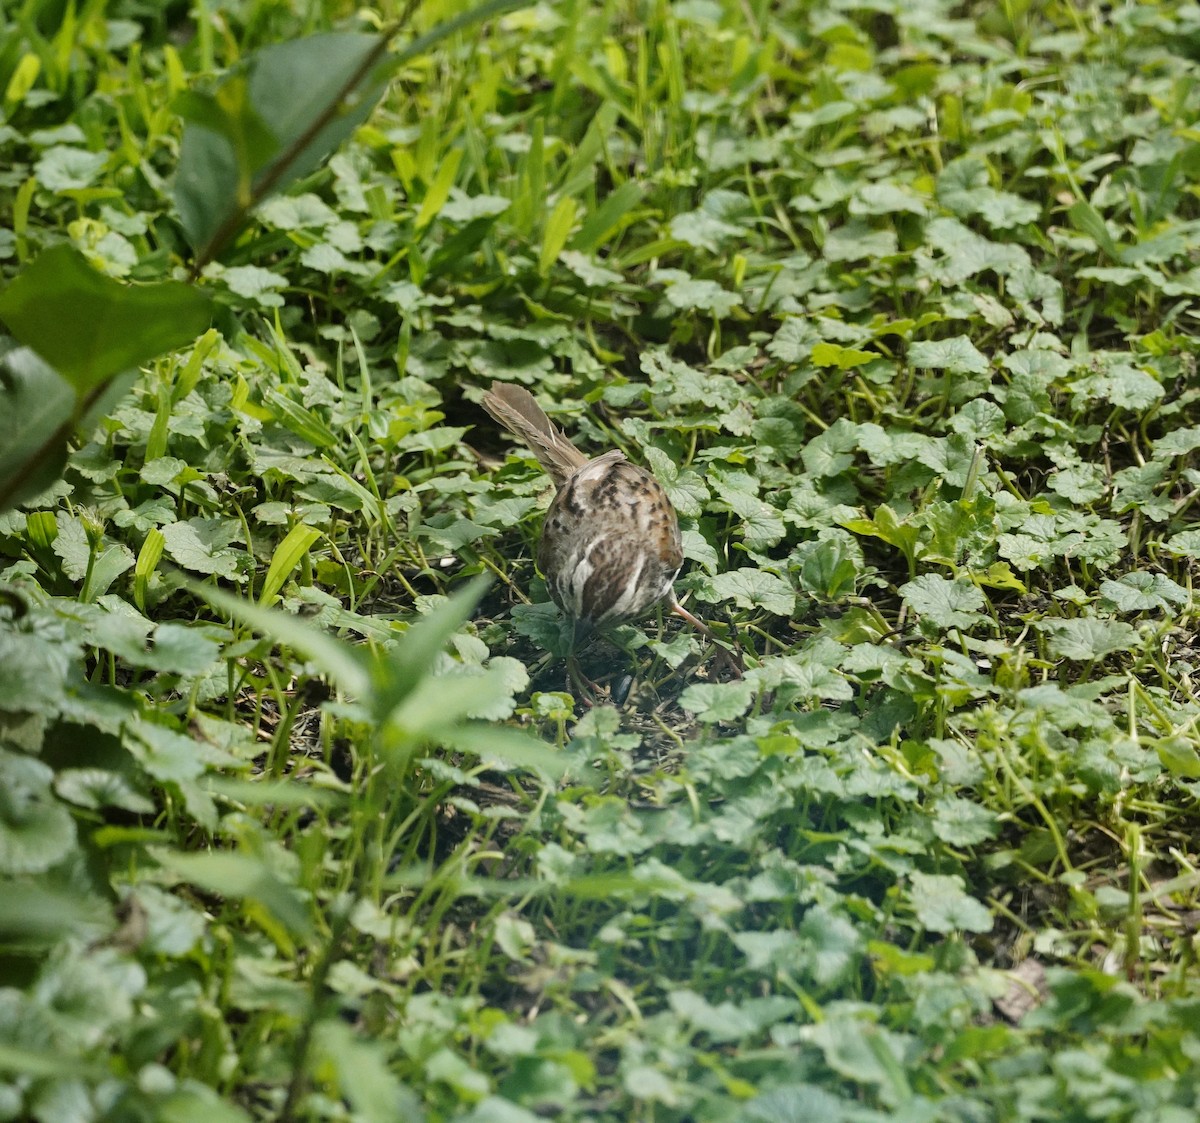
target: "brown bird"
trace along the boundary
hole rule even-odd
[[[711,640],[717,639],[708,627],[678,603],[672,585],[684,561],[677,515],[661,484],[648,471],[629,462],[621,450],[612,450],[590,460],[549,419],[529,391],[517,385],[494,382],[481,401],[484,408],[502,426],[524,440],[557,489],[544,521],[537,560],[554,602],[575,622],[577,639],[596,627],[636,619],[660,601]],[[717,647],[733,674],[741,676],[741,667],[727,650]]]

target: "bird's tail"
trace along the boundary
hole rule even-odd
[[[500,424],[525,442],[557,487],[561,487],[574,472],[588,463],[588,459],[549,419],[529,391],[518,385],[494,381],[482,399],[483,408]]]

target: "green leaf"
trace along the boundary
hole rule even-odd
[[[0,512],[46,490],[61,474],[67,460],[67,443],[70,436],[76,401],[72,387],[29,348],[17,348],[0,355]]]
[[[833,600],[853,594],[858,576],[857,557],[846,542],[836,538],[819,540],[801,553],[800,585],[806,591],[825,600]]]
[[[232,577],[239,572],[242,553],[229,548],[230,544],[240,538],[243,532],[240,522],[230,519],[215,519],[193,518],[184,523],[173,523],[162,527],[166,553],[183,568],[203,574]]]
[[[1076,229],[1090,237],[1105,254],[1113,261],[1121,261],[1121,252],[1103,219],[1093,205],[1085,200],[1079,200],[1070,207],[1068,213],[1071,223]]]
[[[857,446],[858,435],[857,426],[845,418],[840,418],[826,430],[808,442],[802,453],[802,457],[806,470],[812,475],[822,479],[836,476],[847,470],[854,462],[853,451]]]
[[[448,747],[470,754],[499,771],[520,770],[533,771],[552,779],[561,778],[571,763],[568,757],[530,734],[521,730],[480,723],[465,723],[452,728],[441,725],[438,736]]]
[[[327,675],[353,696],[365,698],[370,688],[368,665],[364,652],[327,634],[314,624],[304,622],[291,615],[269,610],[209,585],[188,583],[193,593],[213,606],[226,612],[235,619],[307,656]]]
[[[875,229],[860,219],[854,219],[844,225],[830,231],[825,240],[822,253],[826,260],[836,263],[881,259],[895,255],[897,251],[897,234],[891,229]]]
[[[1117,580],[1105,580],[1100,587],[1101,598],[1118,611],[1129,612],[1153,611],[1157,609],[1169,610],[1174,606],[1185,606],[1189,600],[1188,592],[1165,575],[1136,571],[1127,574]]]
[[[429,612],[412,623],[399,643],[376,663],[373,669],[377,718],[383,722],[429,673],[437,656],[444,650],[451,637],[469,617],[491,583],[487,575],[481,575]]]
[[[81,643],[77,635],[68,637],[57,620],[41,614],[32,614],[21,624],[0,627],[0,682],[4,682],[4,690],[0,697],[0,713],[36,711],[53,709],[61,702],[72,667],[79,659]]]
[[[740,608],[762,608],[776,616],[789,617],[795,610],[796,594],[785,579],[767,571],[747,567],[718,574],[708,578],[703,587],[705,592],[704,599],[712,603],[730,599]]]
[[[281,880],[260,858],[245,854],[228,852],[182,853],[163,850],[158,853],[159,862],[179,879],[226,898],[255,902],[260,905],[293,936],[302,939],[309,935],[312,927],[306,903],[299,890]]]
[[[968,154],[950,162],[938,177],[937,190],[939,201],[956,215],[965,218],[978,214],[991,226],[1002,229],[1023,225],[1035,221],[1041,210],[1036,203],[1009,192],[996,189],[989,184],[990,174],[985,160],[973,154]]]
[[[515,629],[518,634],[534,641],[537,645],[559,658],[566,658],[573,649],[574,625],[553,602],[546,601],[527,605],[519,604],[514,606],[511,613]]]
[[[983,374],[989,372],[988,360],[981,354],[967,336],[957,336],[939,341],[915,341],[909,346],[908,358],[913,367],[943,369],[952,373],[971,374]]]
[[[180,1082],[180,1086],[154,1103],[155,1116],[159,1123],[250,1123],[251,1117],[241,1109],[222,1098],[217,1091],[194,1080],[188,1079]]]
[[[716,282],[709,280],[693,279],[675,281],[666,288],[666,300],[673,306],[683,310],[698,310],[712,313],[716,318],[724,318],[742,304],[742,297],[738,294],[729,291]]]
[[[210,668],[220,655],[220,646],[216,641],[201,633],[196,627],[178,623],[164,622],[156,627],[153,634],[153,648],[140,658],[141,665],[162,672],[187,676],[198,676]]]
[[[588,288],[605,289],[621,284],[624,280],[623,275],[599,264],[597,260],[575,250],[562,250],[558,256],[559,260]]]
[[[539,252],[538,269],[540,275],[547,276],[566,244],[575,220],[577,209],[576,200],[568,196],[562,196],[558,201],[546,221],[541,248]]]
[[[993,917],[983,905],[965,892],[963,879],[956,875],[935,875],[914,871],[911,876],[912,894],[912,905],[918,921],[928,932],[947,933],[956,931],[987,932],[993,928]]]
[[[135,788],[128,778],[120,772],[102,768],[61,769],[54,778],[54,789],[59,797],[77,806],[95,810],[106,807],[112,807],[141,815],[154,815],[156,808],[154,802]]]
[[[1048,636],[1050,653],[1053,657],[1084,661],[1096,660],[1118,651],[1134,650],[1138,640],[1138,630],[1126,622],[1103,619],[1090,615],[1067,620],[1044,620],[1037,623],[1037,628]]]
[[[1166,392],[1164,388],[1154,377],[1129,363],[1117,363],[1110,366],[1107,373],[1105,392],[1107,397],[1114,405],[1133,411],[1145,410],[1163,398]]]
[[[849,208],[851,214],[881,215],[899,213],[909,213],[924,216],[928,210],[925,200],[910,190],[893,183],[880,182],[867,184],[859,189]]]
[[[263,307],[280,307],[284,302],[279,292],[288,288],[288,279],[278,272],[257,266],[243,265],[219,270],[216,274],[228,287],[232,293],[253,301]]]
[[[462,148],[453,148],[446,153],[426,191],[414,222],[415,229],[422,230],[438,215],[449,196],[464,154]]]
[[[105,152],[94,152],[71,146],[54,146],[45,151],[35,165],[34,172],[40,184],[50,191],[62,193],[85,188],[92,184],[108,162],[110,156]]]
[[[46,948],[67,940],[91,942],[115,928],[110,901],[81,891],[78,883],[49,874],[32,878],[0,879],[0,896],[6,907],[0,910],[0,940],[8,947]],[[9,1062],[0,1054],[0,1068],[8,1067]]]
[[[629,217],[630,213],[642,199],[644,189],[640,184],[629,179],[609,194],[599,206],[592,211],[570,243],[571,249],[586,254],[592,254],[612,236]]]
[[[835,367],[842,370],[854,369],[881,358],[878,352],[868,351],[845,347],[832,343],[820,342],[812,347],[810,360],[814,365],[822,367]]]
[[[717,488],[721,499],[725,501],[734,513],[742,519],[742,532],[747,546],[753,550],[765,550],[777,544],[785,535],[786,529],[782,516],[774,507],[750,492],[731,486],[722,486],[718,483]]]
[[[1190,780],[1200,780],[1200,755],[1195,744],[1183,737],[1171,737],[1158,740],[1155,746],[1158,757],[1164,768],[1173,775]]]
[[[1052,491],[1075,504],[1083,504],[1092,503],[1101,498],[1107,488],[1106,473],[1103,467],[1093,464],[1080,464],[1068,467],[1056,472],[1049,478],[1048,483]]]
[[[425,53],[434,45],[476,24],[526,5],[529,0],[485,0],[485,2],[466,10],[436,26],[396,51],[391,57],[389,67],[397,71],[410,60]]]
[[[1165,549],[1171,556],[1182,557],[1200,557],[1200,530],[1186,530],[1173,535],[1165,545]]]
[[[975,846],[995,837],[999,830],[999,821],[995,813],[973,801],[955,796],[943,796],[933,806],[932,827],[935,835],[952,846]]]
[[[69,811],[60,803],[51,790],[52,771],[42,761],[0,749],[0,875],[42,873],[61,860],[75,844],[75,825]]]
[[[900,587],[901,596],[905,603],[924,620],[938,627],[969,629],[989,618],[982,614],[987,601],[981,590],[965,579],[952,580],[939,574],[924,574]]]
[[[682,708],[695,715],[702,721],[708,723],[735,721],[743,715],[753,701],[754,693],[752,685],[746,679],[728,683],[695,683],[687,687],[680,696],[679,703]]]
[[[713,191],[705,197],[699,209],[679,214],[672,219],[669,227],[671,237],[679,242],[716,254],[726,242],[746,237],[746,226],[741,222],[733,222],[726,219],[737,217],[747,210],[747,200],[743,194],[726,191]]]
[[[838,1074],[856,1082],[880,1088],[881,1094],[891,1103],[910,1098],[901,1063],[901,1041],[880,1027],[846,1013],[839,1013],[811,1027],[806,1036],[822,1050],[826,1064]]]
[[[919,528],[905,521],[901,521],[890,507],[883,503],[870,519],[857,518],[841,519],[841,525],[854,534],[875,537],[897,548],[910,560],[914,557],[916,548],[920,538]]]
[[[338,444],[338,437],[315,412],[294,401],[286,395],[272,388],[265,396],[265,400],[271,407],[282,425],[319,449],[330,448]]]
[[[235,231],[254,203],[312,170],[369,116],[387,84],[381,69],[384,43],[378,36],[354,33],[327,33],[265,47],[242,60],[211,95],[190,95],[179,102],[179,110],[188,120],[181,143],[174,198],[188,239],[200,260],[208,260]]]
[[[94,272],[75,248],[61,244],[45,251],[0,293],[0,315],[14,335],[43,358],[84,397],[112,376],[192,341],[206,329],[209,319],[209,299],[192,286],[172,281],[148,285],[126,285]]]
[[[399,1119],[418,1120],[421,1114],[420,1105],[414,1095],[394,1076],[389,1067],[389,1054],[383,1042],[358,1035],[351,1026],[342,1021],[325,1019],[316,1025],[313,1040],[315,1053],[332,1067],[337,1087],[353,1109],[356,1117],[367,1123],[394,1123]]]
[[[807,910],[798,930],[802,943],[803,957],[808,973],[820,987],[831,987],[842,981],[857,963],[864,941],[859,929],[846,918],[819,905]]]
[[[259,597],[259,603],[267,607],[274,602],[286,579],[311,549],[313,545],[321,536],[321,532],[315,528],[297,523],[289,532],[282,542],[276,547],[262,585]]]
[[[159,564],[165,545],[165,538],[159,527],[151,527],[148,531],[136,559],[134,573],[134,600],[139,610],[144,612],[146,607],[146,597],[149,590],[150,582]]]
[[[494,1095],[488,1095],[479,1099],[470,1112],[456,1116],[456,1123],[543,1123],[543,1116],[514,1103],[509,1099]],[[475,1100],[476,1096],[467,1096],[468,1101]]]

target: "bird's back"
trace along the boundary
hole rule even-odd
[[[677,515],[660,483],[648,472],[628,462],[618,449],[590,461],[571,475],[557,492],[544,523],[538,560],[554,600],[566,612],[586,625],[600,625],[638,617],[668,594],[683,558]]]

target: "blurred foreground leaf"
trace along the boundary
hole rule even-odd
[[[95,271],[75,248],[60,244],[44,252],[0,294],[0,316],[17,339],[38,353],[83,397],[112,376],[192,341],[206,329],[209,318],[209,301],[203,293],[179,281],[136,286],[117,282]]]
[[[368,117],[387,84],[375,63],[381,61],[386,43],[380,36],[351,33],[330,33],[266,47],[243,60],[211,93],[189,91],[176,100],[175,108],[188,122],[182,141],[174,195],[186,234],[201,263],[211,259],[257,201],[312,170]]]

